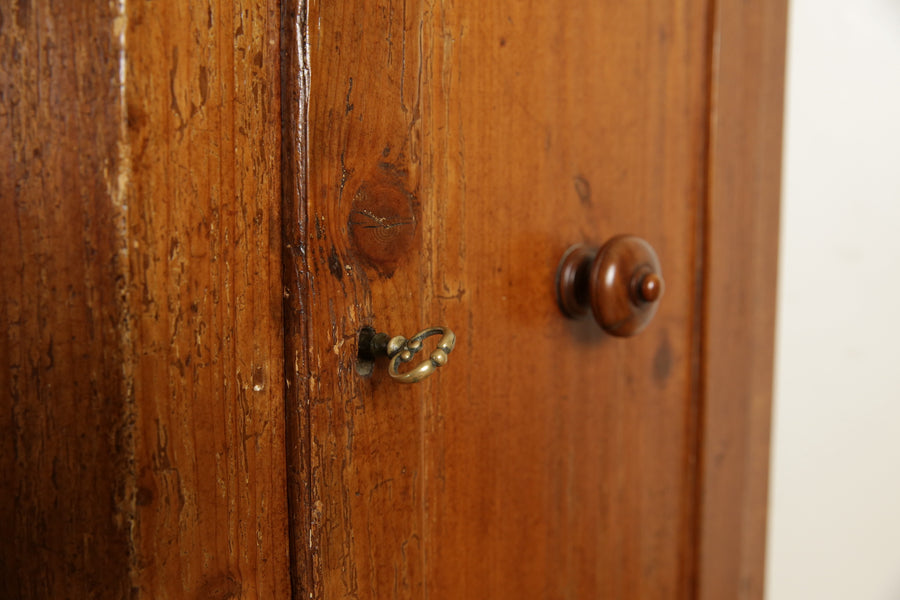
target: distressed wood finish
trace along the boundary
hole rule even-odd
[[[784,2],[567,3],[463,2],[211,0],[204,5],[139,1],[115,4],[0,1],[0,282],[1,421],[0,594],[5,597],[216,598],[294,597],[491,597],[759,598],[762,585],[785,13]],[[554,276],[560,255],[573,243],[597,244],[620,232],[648,239],[660,256],[667,290],[652,324],[634,339],[614,340],[587,323],[567,321],[555,305]],[[391,382],[382,362],[368,378],[356,371],[356,334],[363,325],[406,336],[435,323],[452,327],[460,339],[447,367],[425,383],[404,387]]]
[[[126,92],[135,204],[130,207],[128,237],[132,246],[130,307],[134,316],[137,492],[138,586],[158,596],[157,589],[207,594],[211,597],[275,597],[287,591],[287,512],[285,499],[280,205],[280,71],[278,58],[280,13],[275,2],[250,1],[129,5],[127,47],[129,78]]]
[[[0,2],[0,230],[0,473],[0,596],[5,598],[128,597],[131,562],[130,531],[133,520],[133,489],[129,482],[132,412],[129,397],[132,361],[127,343],[129,328],[122,299],[127,287],[128,258],[122,229],[126,212],[118,179],[123,118],[116,81],[118,42],[113,26],[116,16],[107,3],[85,14],[80,4],[47,2]]]
[[[308,382],[312,529],[308,536],[313,567],[310,587],[321,598],[388,597],[401,589],[422,594],[423,493],[420,463],[424,449],[421,428],[424,416],[421,392],[416,386],[398,388],[385,377],[362,379],[355,370],[357,329],[368,324],[386,331],[411,335],[422,320],[424,266],[417,246],[403,256],[388,256],[394,239],[409,247],[410,237],[421,239],[423,208],[420,201],[418,169],[422,158],[418,142],[422,116],[420,82],[420,15],[417,9],[349,3],[310,4],[310,71],[308,179],[306,258],[307,262]],[[360,234],[361,245],[353,245],[351,230],[372,229],[375,235]],[[384,391],[376,395],[370,391],[373,385]],[[371,284],[372,280],[382,283],[377,290]]]
[[[284,312],[284,374],[287,486],[290,516],[289,525],[292,594],[294,598],[307,598],[312,587],[312,519],[309,420],[310,407],[308,393],[311,374],[308,360],[307,337],[309,326],[305,301],[309,286],[308,270],[306,258],[307,236],[306,208],[308,168],[307,159],[308,105],[309,82],[306,5],[298,2],[283,2],[281,34],[282,84],[282,201],[282,236]]]
[[[2,245],[4,342],[2,346],[3,384],[12,402],[3,409],[4,492],[2,521],[13,530],[3,537],[4,591],[11,597],[127,597],[169,598],[284,597],[289,589],[284,435],[280,196],[279,12],[276,2],[221,0],[203,4],[131,2],[121,4],[21,2],[0,7],[0,35],[3,41],[3,112]]]
[[[318,598],[365,597],[513,598],[570,597],[689,598],[696,590],[697,481],[702,232],[706,185],[711,14],[706,2],[639,5],[587,2],[570,5],[499,3],[313,2],[309,2],[309,132],[302,138],[302,123],[286,124],[298,147],[307,148],[306,199],[308,278],[297,292],[309,321],[307,362],[308,408],[308,456],[310,493],[296,504],[309,512],[309,574],[295,591]],[[600,243],[616,233],[637,233],[659,252],[668,287],[659,312],[645,332],[631,340],[610,339],[590,324],[567,321],[556,306],[553,277],[561,254],[574,242]],[[369,379],[355,372],[356,332],[364,325],[405,336],[433,323],[448,325],[458,333],[457,347],[441,374],[409,388],[393,384],[381,364]]]

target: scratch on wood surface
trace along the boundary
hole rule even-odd
[[[349,76],[348,81],[348,87],[346,95],[345,104],[345,114],[348,114],[354,110],[354,106],[351,102],[351,96],[353,88],[353,78]]]
[[[357,209],[351,214],[364,216],[366,220],[361,221],[351,220],[351,224],[363,227],[369,229],[389,229],[404,225],[415,225],[415,220],[404,220],[391,216],[379,216],[366,209]]]

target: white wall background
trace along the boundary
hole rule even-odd
[[[767,600],[900,600],[900,0],[791,0],[790,12],[780,270],[767,581]]]

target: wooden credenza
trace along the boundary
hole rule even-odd
[[[785,2],[690,1],[672,3],[352,2],[245,0],[184,3],[0,2],[0,322],[0,470],[0,596],[12,598],[703,598],[761,598],[762,592],[783,88]],[[621,233],[641,236],[658,255],[666,288],[650,323],[634,337],[616,338],[588,319],[568,320],[556,305],[556,271],[562,254],[575,243],[598,245]],[[397,385],[380,359],[369,374],[359,360],[358,335],[364,327],[407,336],[432,325],[450,326],[458,338],[447,365],[419,384]]]

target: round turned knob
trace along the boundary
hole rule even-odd
[[[557,292],[559,304],[563,313],[572,318],[579,318],[585,315],[590,308],[598,324],[609,334],[622,337],[635,335],[645,328],[656,312],[664,289],[658,257],[651,246],[644,240],[635,236],[621,235],[610,239],[599,248],[585,245],[573,245],[562,258],[557,275]]]

